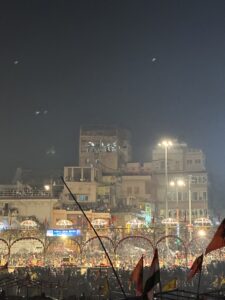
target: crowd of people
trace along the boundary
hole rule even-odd
[[[7,295],[28,296],[32,296],[43,293],[59,299],[73,297],[92,297],[92,299],[105,299],[105,277],[110,284],[108,293],[112,294],[113,299],[118,298],[123,298],[120,288],[107,258],[98,240],[90,236],[86,236],[86,240],[81,249],[80,244],[75,240],[67,238],[53,238],[47,242],[45,247],[43,234],[34,239],[35,231],[20,231],[13,246],[9,248],[3,240],[1,241],[0,254],[0,269],[7,265],[7,272],[0,272],[0,286]],[[135,295],[135,287],[128,282],[132,271],[143,254],[144,260],[144,280],[146,280],[153,255],[153,248],[151,242],[143,236],[135,238],[131,236],[119,240],[116,236],[113,230],[108,237],[103,237],[102,240],[108,253],[119,276],[121,282],[127,295]],[[159,260],[161,272],[161,279],[162,285],[176,277],[178,288],[193,291],[195,290],[198,283],[198,275],[191,281],[187,282],[187,274],[190,267],[197,256],[204,252],[205,247],[208,243],[208,239],[201,239],[195,240],[186,247],[178,240],[167,240],[165,239],[158,244]],[[211,290],[225,286],[225,250],[221,249],[212,252],[204,258],[202,277],[201,290]],[[10,241],[9,233],[5,231],[3,239]],[[117,243],[112,243],[117,239]]]
[[[67,299],[71,297],[81,299],[92,296],[92,299],[105,299],[106,293],[110,294],[113,299],[118,298],[122,298],[121,291],[117,281],[110,267],[101,267],[87,268],[66,266],[58,268],[44,266],[40,267],[27,267],[15,268],[13,272],[9,273],[0,272],[0,285],[7,295],[28,296],[30,297],[42,293],[58,299]],[[225,286],[225,262],[214,261],[203,267],[200,291],[208,291]],[[163,285],[172,279],[177,278],[177,284],[179,289],[183,289],[191,291],[195,291],[198,283],[198,275],[191,281],[187,281],[188,268],[179,266],[169,267],[162,266],[160,271],[161,275],[161,283]],[[131,274],[131,270],[120,268],[116,269],[124,290],[128,296],[135,294],[135,286],[131,285],[129,279]],[[144,267],[144,280],[148,275],[149,267]],[[108,291],[104,291],[104,283],[107,277],[108,284]]]

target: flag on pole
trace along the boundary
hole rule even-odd
[[[131,275],[129,280],[135,284],[136,290],[136,296],[141,296],[143,293],[143,254],[142,256],[137,264],[134,269]]]
[[[153,290],[154,286],[160,283],[160,270],[159,265],[158,252],[157,247],[154,252],[154,256],[150,267],[150,275],[145,284],[144,291],[143,295],[148,297],[146,298],[149,300],[153,299]]]
[[[206,255],[212,251],[219,249],[223,247],[225,247],[225,217],[222,222],[219,226],[212,240],[209,244],[206,249],[205,254]]]
[[[177,288],[177,278],[175,278],[171,280],[164,285],[162,289],[163,292],[166,292],[174,290]]]
[[[195,276],[195,274],[201,271],[203,262],[203,253],[202,255],[196,258],[192,265],[188,274],[187,279],[190,280]]]

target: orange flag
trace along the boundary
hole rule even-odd
[[[133,282],[135,284],[136,288],[136,296],[141,296],[143,292],[143,256],[142,256],[134,269],[130,277],[130,282]]]
[[[188,274],[187,279],[190,280],[194,277],[195,274],[201,271],[203,262],[203,253],[201,256],[197,257],[192,265]]]
[[[206,249],[205,254],[206,255],[212,251],[219,249],[223,247],[225,247],[225,217],[222,222],[219,226],[212,240]]]

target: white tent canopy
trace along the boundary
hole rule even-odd
[[[163,224],[171,225],[175,225],[178,224],[177,220],[172,218],[167,218],[165,219],[164,219],[160,222]]]
[[[108,224],[107,220],[103,219],[95,219],[91,222],[93,226],[106,226]]]
[[[145,222],[140,220],[136,218],[133,219],[127,222],[127,225],[129,225],[134,228],[135,227],[139,227],[145,225]]]
[[[30,226],[32,228],[37,227],[37,223],[35,221],[31,220],[25,220],[23,221],[19,224],[23,227],[29,228]]]
[[[211,226],[213,225],[211,220],[208,218],[199,218],[194,221],[194,225],[199,226]]]
[[[72,226],[73,224],[70,220],[66,220],[62,219],[60,220],[55,224],[58,226],[64,226],[64,227],[68,226]]]

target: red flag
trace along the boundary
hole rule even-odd
[[[143,256],[142,256],[134,269],[130,277],[130,282],[133,282],[135,284],[136,288],[136,296],[141,296],[143,292]]]
[[[222,222],[219,226],[212,240],[206,249],[205,254],[206,255],[212,251],[219,249],[223,247],[225,247],[225,217]]]
[[[203,262],[203,253],[201,256],[197,257],[192,265],[188,274],[187,279],[190,280],[194,277],[195,274],[201,271]]]

